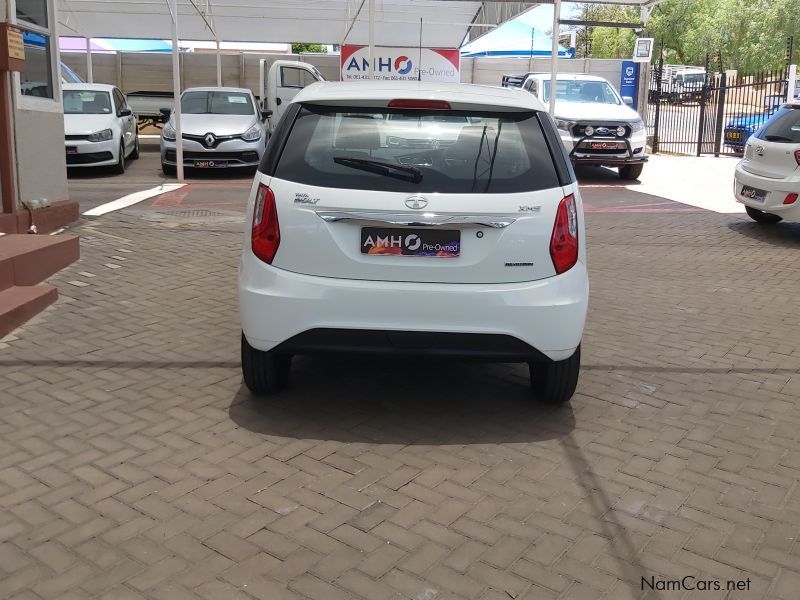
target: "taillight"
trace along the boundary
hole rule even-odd
[[[796,150],[794,153],[794,156],[796,161],[799,166],[800,164],[800,150]]]
[[[450,110],[451,106],[449,102],[441,100],[415,99],[393,99],[388,104],[388,108],[418,109],[431,110]]]
[[[251,245],[253,253],[264,262],[271,264],[274,258],[280,243],[280,231],[274,194],[266,185],[260,184],[257,191],[253,214],[253,220],[251,234]]]
[[[786,196],[786,197],[783,202],[784,205],[789,205],[795,203],[798,199],[798,194],[796,193],[791,193]]]
[[[575,265],[578,259],[578,231],[577,208],[574,194],[562,199],[558,207],[550,244],[550,253],[557,274],[564,273]]]

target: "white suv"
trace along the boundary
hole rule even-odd
[[[250,194],[239,279],[243,374],[246,385],[256,394],[274,393],[287,385],[292,355],[321,352],[350,352],[453,356],[529,364],[534,394],[546,402],[564,402],[573,395],[580,370],[580,344],[588,303],[583,212],[578,185],[553,123],[536,97],[522,91],[469,85],[405,82],[312,84],[294,98],[272,136]],[[406,116],[407,128],[396,127],[397,115]]]

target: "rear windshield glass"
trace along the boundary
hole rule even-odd
[[[758,136],[763,140],[784,143],[800,143],[800,109],[785,107],[778,110],[767,123],[764,129]]]
[[[279,178],[308,185],[336,188],[407,192],[478,193],[512,193],[547,189],[559,186],[558,176],[536,112],[519,113],[439,111],[408,111],[388,109],[355,109],[306,105],[299,112],[274,173]]]
[[[254,109],[249,94],[237,92],[217,91],[189,91],[184,93],[181,99],[181,109],[184,114],[211,114],[234,115],[254,115]]]

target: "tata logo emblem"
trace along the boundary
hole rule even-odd
[[[216,141],[216,138],[213,133],[208,133],[204,136],[204,140],[208,148],[209,147],[213,147]]]
[[[411,196],[405,200],[405,205],[409,208],[415,210],[420,210],[426,208],[428,204],[428,200],[423,197],[418,195],[413,195],[415,196]]]
[[[760,145],[756,147],[756,153],[760,156],[764,156],[764,150],[765,150],[764,146]]]

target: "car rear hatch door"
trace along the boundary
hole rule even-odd
[[[799,168],[795,153],[800,148],[800,144],[795,144],[771,142],[760,139],[753,139],[752,143],[748,145],[742,167],[746,171],[755,175],[775,179],[783,179],[793,174]]]
[[[518,194],[454,194],[436,193],[414,194],[360,190],[340,190],[298,185],[293,182],[273,178],[269,184],[275,196],[281,232],[280,246],[273,263],[275,267],[302,274],[347,279],[442,283],[502,283],[532,281],[556,275],[549,250],[558,203],[573,190],[561,187]]]
[[[392,107],[302,106],[269,184],[275,196],[282,239],[273,266],[302,274],[348,279],[442,283],[500,283],[532,281],[556,275],[549,248],[557,210],[564,197],[573,193],[572,184],[554,157],[564,161],[563,152],[548,120],[533,110],[500,111],[466,110],[445,110]],[[397,127],[405,120],[398,115],[415,126]]]

